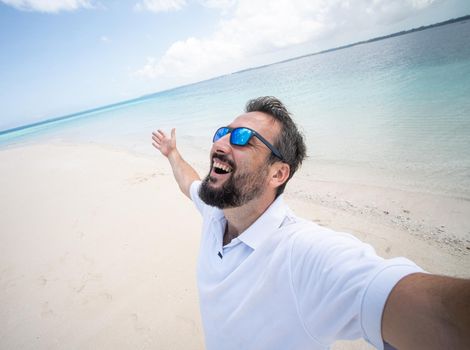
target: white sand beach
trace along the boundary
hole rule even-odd
[[[0,151],[0,345],[1,349],[204,349],[204,341],[200,318],[195,274],[201,219],[189,200],[180,193],[165,159],[157,153],[150,157],[96,145],[78,145],[57,143],[23,146]],[[374,246],[383,257],[406,256],[430,272],[470,278],[470,202],[462,199],[366,186],[320,181],[304,176],[301,170],[287,187],[285,199],[296,213],[320,224],[351,233]],[[337,343],[334,349],[366,349],[371,348],[362,341]],[[196,164],[202,176],[208,170]]]

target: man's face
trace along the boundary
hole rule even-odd
[[[207,204],[221,209],[241,206],[259,196],[266,190],[270,166],[267,161],[271,152],[264,144],[255,137],[252,137],[246,146],[236,146],[230,144],[230,133],[214,143],[211,150],[211,168],[209,173],[203,181],[199,193],[202,200]],[[247,127],[258,132],[270,142],[273,143],[279,131],[279,126],[271,116],[260,112],[250,112],[235,119],[229,126],[233,128],[240,127]]]

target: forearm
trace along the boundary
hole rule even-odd
[[[448,277],[424,274],[415,274],[407,277],[398,283],[390,295],[384,310],[383,325],[383,337],[389,343],[399,349],[470,349],[470,281]]]
[[[187,163],[182,157],[176,148],[168,155],[168,159],[172,169],[175,179],[179,186],[182,192],[190,199],[190,187],[193,182],[200,179],[199,175],[197,173],[192,166]]]
[[[441,309],[436,317],[442,318],[445,327],[448,331],[443,338],[447,345],[455,344],[455,349],[470,349],[470,280],[459,279],[439,276],[435,276],[434,287],[433,292],[437,293],[441,292]]]

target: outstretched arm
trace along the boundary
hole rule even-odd
[[[176,142],[175,127],[171,131],[171,137],[168,137],[163,131],[159,130],[152,133],[153,146],[159,150],[169,161],[175,178],[182,192],[190,199],[190,187],[193,182],[200,179],[199,175],[196,172],[181,156],[176,146]]]
[[[385,306],[382,323],[382,332],[384,340],[398,349],[470,349],[470,280],[439,276],[421,273],[416,273],[403,278],[392,290]]]

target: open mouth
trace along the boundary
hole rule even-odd
[[[231,173],[233,169],[229,166],[221,163],[216,160],[214,160],[213,167],[215,173],[220,175],[225,174]]]

